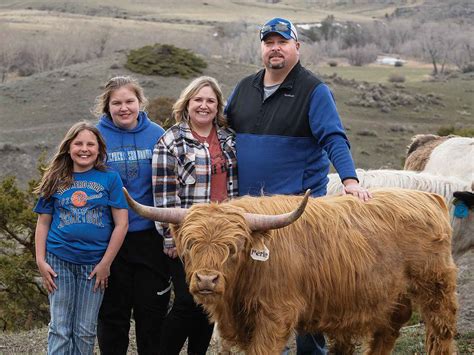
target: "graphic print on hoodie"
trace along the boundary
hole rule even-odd
[[[151,176],[151,164],[154,145],[155,145],[164,132],[162,128],[148,118],[145,112],[140,111],[136,127],[130,130],[123,129],[114,125],[113,121],[106,115],[101,117],[97,126],[105,140],[107,148],[107,165],[112,169],[119,173],[123,183],[129,192],[131,196],[139,202],[146,205],[153,205],[153,200]],[[139,216],[129,209],[129,231],[139,231],[154,228],[154,223]]]

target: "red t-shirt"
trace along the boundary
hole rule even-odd
[[[192,131],[194,137],[206,146],[208,147],[211,160],[211,189],[210,200],[213,202],[221,202],[227,198],[227,168],[220,144],[219,143],[215,127],[213,127],[208,137],[203,137]]]

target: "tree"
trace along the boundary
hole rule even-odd
[[[457,44],[454,28],[448,24],[436,23],[426,23],[420,28],[419,37],[422,51],[425,59],[431,62],[433,66],[433,75],[444,74],[446,68],[446,64],[449,62],[450,56]]]
[[[334,40],[339,34],[339,33],[338,29],[341,28],[339,24],[335,23],[335,19],[334,15],[328,15],[321,23],[320,31],[321,31],[323,37],[325,41]]]
[[[474,66],[474,39],[471,33],[467,27],[458,32],[457,37],[457,47],[452,53],[451,57],[453,62],[461,71],[465,72],[469,71],[468,68]]]
[[[342,44],[342,49],[345,49],[356,46],[357,47],[362,47],[375,41],[369,27],[361,24],[349,21],[346,24],[341,36]]]
[[[370,44],[363,46],[353,46],[349,48],[344,51],[344,55],[348,60],[350,65],[357,66],[362,66],[374,62],[377,58],[377,50],[376,46],[372,44]]]
[[[0,184],[0,305],[0,327],[4,330],[13,331],[32,328],[46,325],[49,319],[47,292],[41,285],[41,278],[36,266],[35,257],[34,237],[36,221],[36,216],[32,209],[36,201],[32,191],[38,181],[32,180],[27,188],[23,190],[18,187],[15,177],[6,177]]]
[[[7,75],[12,69],[15,65],[18,55],[18,51],[15,44],[10,32],[8,32],[4,26],[0,26],[0,32],[2,32],[2,35],[0,39],[0,82],[3,83],[6,79]]]

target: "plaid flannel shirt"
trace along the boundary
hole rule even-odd
[[[152,181],[155,207],[175,207],[188,208],[197,203],[210,203],[211,161],[208,148],[194,137],[187,123],[183,122],[170,127],[160,139],[154,148],[152,162]],[[237,168],[234,134],[233,130],[221,128],[216,126],[218,139],[226,162],[227,174],[227,193],[229,199],[238,195]],[[165,244],[169,246],[171,236],[167,224],[157,222],[156,227],[159,233],[166,239]]]

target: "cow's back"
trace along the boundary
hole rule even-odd
[[[374,198],[365,204],[352,196],[329,197],[310,199],[303,215],[292,225],[260,235],[269,251],[268,261],[256,261],[248,258],[242,265],[233,290],[244,297],[237,302],[275,305],[298,315],[299,327],[308,330],[318,328],[329,332],[344,325],[353,333],[365,333],[381,315],[391,311],[400,294],[407,293],[413,287],[411,277],[418,279],[422,270],[453,266],[450,251],[451,236],[447,208],[441,197],[423,192],[398,189],[384,189],[374,193]],[[234,202],[252,213],[271,214],[288,212],[298,205],[300,197],[276,196],[258,199],[246,198]]]

